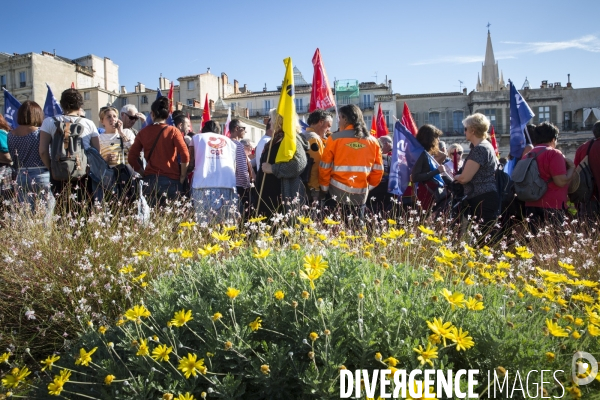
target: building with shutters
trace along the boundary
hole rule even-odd
[[[488,30],[486,52],[481,75],[477,77],[476,90],[467,93],[466,88],[461,92],[417,94],[411,95],[396,94],[396,115],[401,115],[405,101],[417,125],[432,124],[444,132],[442,139],[448,144],[460,142],[468,153],[468,144],[464,138],[463,119],[469,115],[478,112],[487,116],[494,128],[502,156],[509,154],[510,116],[509,86],[504,83],[503,75],[494,57],[491,36]],[[534,113],[531,123],[536,124],[547,121],[557,125],[561,133],[559,140],[559,148],[571,158],[578,146],[592,136],[591,131],[592,126],[600,117],[600,87],[574,89],[568,74],[568,82],[564,86],[559,82],[550,83],[544,79],[538,88],[532,88],[526,78],[521,87],[515,81],[515,85]]]

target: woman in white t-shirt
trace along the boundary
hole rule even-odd
[[[118,118],[118,112],[116,108],[108,106],[100,108],[99,116],[100,122],[105,129],[104,133],[99,135],[100,149],[100,153],[109,165],[113,167],[119,164],[128,164],[127,157],[129,150],[134,141],[135,136],[131,130],[123,128],[123,123]]]
[[[51,165],[50,145],[52,141],[53,136],[56,131],[56,121],[73,123],[79,119],[79,124],[83,127],[82,144],[84,149],[93,147],[100,151],[99,134],[97,128],[91,120],[80,116],[80,109],[83,105],[83,97],[79,91],[71,88],[62,92],[60,101],[60,105],[63,111],[63,115],[45,118],[40,129],[40,135],[39,154],[45,165]],[[77,192],[78,200],[82,200],[85,196],[84,190],[86,187],[93,197],[96,191],[92,184],[91,180],[86,180],[84,176],[81,182],[75,182],[70,186]],[[53,186],[53,190],[55,194],[60,194],[65,186],[69,186],[69,181],[56,181],[51,175],[51,182]]]

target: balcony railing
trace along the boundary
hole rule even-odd
[[[362,102],[358,103],[358,105],[361,110],[370,109],[374,109],[374,103],[372,102]]]

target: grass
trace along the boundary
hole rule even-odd
[[[600,356],[600,350],[593,326],[599,326],[597,225],[570,220],[559,230],[544,229],[534,238],[525,237],[517,227],[492,248],[471,248],[465,241],[477,237],[456,238],[448,221],[430,221],[411,210],[395,220],[369,218],[362,229],[347,231],[334,214],[326,223],[314,223],[299,210],[289,215],[275,215],[275,221],[252,220],[241,226],[195,225],[189,204],[181,201],[153,214],[148,224],[141,224],[132,210],[99,205],[75,215],[62,211],[50,227],[43,224],[43,217],[23,209],[9,209],[2,215],[0,237],[8,245],[0,250],[5,266],[0,272],[0,348],[11,349],[8,363],[0,364],[0,376],[7,377],[15,367],[41,370],[40,361],[57,352],[61,358],[55,365],[75,371],[61,394],[71,399],[83,394],[96,398],[157,398],[165,393],[226,398],[282,398],[293,394],[299,398],[338,398],[340,368],[385,368],[398,359],[400,368],[413,369],[421,366],[416,349],[437,346],[437,358],[430,359],[436,368],[477,368],[484,370],[570,369],[571,355],[578,349]],[[459,351],[451,337],[431,337],[434,317],[467,331],[475,345]],[[25,378],[15,390],[24,388],[44,399],[56,372],[45,371],[36,379]],[[189,353],[202,358],[209,371],[187,380],[176,366]],[[579,388],[570,384],[566,375],[562,382],[572,396],[590,396],[600,388],[598,383]],[[171,366],[149,357],[161,343],[172,347]],[[143,303],[152,316],[121,323],[127,311]],[[75,366],[80,350],[96,348],[93,367]],[[167,326],[178,310],[191,311],[193,318],[181,327]],[[303,267],[319,256],[328,264],[320,274]],[[226,294],[230,286],[242,293],[232,301]],[[469,310],[464,302],[470,299],[473,309],[481,301],[483,310]],[[262,326],[254,332],[249,324],[260,317]],[[143,340],[150,354],[138,355]],[[108,374],[116,376],[109,386],[103,381]],[[314,289],[301,272],[313,277]],[[98,333],[99,326],[108,328],[105,334]],[[556,385],[547,392],[559,393]],[[217,311],[222,317],[212,321]],[[274,297],[281,290],[283,299]]]

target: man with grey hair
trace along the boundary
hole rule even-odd
[[[139,130],[132,128],[139,119],[143,125],[145,123],[146,119],[145,115],[139,112],[135,106],[131,104],[127,104],[121,108],[120,113],[120,118],[123,123],[123,129],[129,129],[133,132],[136,137]]]

